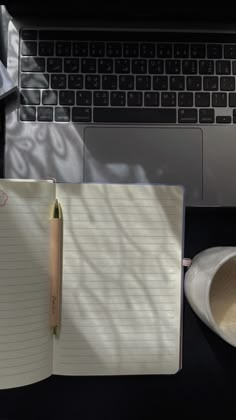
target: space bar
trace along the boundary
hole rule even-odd
[[[94,122],[99,122],[122,123],[176,123],[176,112],[175,108],[170,109],[168,108],[157,109],[157,108],[144,109],[132,108],[94,108]]]

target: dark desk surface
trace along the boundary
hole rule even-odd
[[[157,419],[169,417],[173,410],[175,417],[180,411],[182,418],[184,414],[191,419],[201,416],[206,412],[210,414],[209,418],[223,416],[225,420],[229,411],[235,412],[235,398],[236,350],[224,342],[213,333],[198,319],[184,298],[183,368],[179,373],[173,376],[86,377],[69,377],[55,376],[36,384],[11,390],[0,391],[0,420],[25,419],[43,419],[51,417],[53,419],[109,420],[138,419]],[[192,257],[202,250],[208,247],[222,245],[236,246],[236,209],[232,208],[225,209],[189,208],[186,212],[185,237],[185,257]]]

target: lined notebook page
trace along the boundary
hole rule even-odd
[[[55,185],[48,182],[22,182],[0,180],[0,318],[0,388],[10,388],[25,385],[36,382],[52,374],[52,338],[49,327],[49,279],[48,275],[49,229],[49,211],[55,197]]]
[[[64,239],[62,323],[59,339],[54,339],[53,360],[53,372],[57,374],[76,375],[137,374],[174,374],[180,367],[181,282],[182,272],[181,266],[183,205],[183,190],[179,187],[173,187],[142,185],[111,185],[103,184],[63,185],[57,185],[57,196],[62,205],[64,221]]]

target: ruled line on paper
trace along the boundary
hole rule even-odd
[[[43,289],[31,290],[26,290],[19,292],[11,291],[5,292],[3,291],[2,290],[0,298],[1,296],[14,295],[18,295],[30,293],[32,297],[32,293],[36,293],[40,292],[43,293],[47,293],[43,287]],[[4,286],[7,287],[8,289],[8,286]]]
[[[136,315],[132,318],[131,316],[127,317],[122,316],[124,317],[119,316],[113,317],[113,321],[115,322],[117,320],[128,320],[137,319],[138,321],[138,314],[134,314]],[[171,318],[175,317],[173,315],[169,317],[165,314],[165,315],[163,318],[159,316],[151,317],[144,316],[140,316],[141,319],[152,319],[159,320],[164,319]],[[97,320],[98,318],[96,317],[82,318],[84,317],[78,316],[74,318],[80,320],[77,322],[81,322],[81,320]],[[71,318],[71,316],[66,316],[62,319],[64,319],[64,325],[66,325],[66,320],[70,320]],[[107,317],[103,316],[105,317],[99,318],[99,319],[107,320]],[[68,324],[69,325],[70,325],[69,321]],[[89,323],[88,325],[90,325]],[[120,325],[122,325],[121,323]]]
[[[149,363],[150,362],[151,362],[150,358],[152,357],[150,356],[154,356],[156,361],[156,354],[151,354],[147,352],[142,352],[136,353],[134,352],[135,348],[132,348],[132,354],[126,353],[120,352],[122,353],[111,354],[111,352],[105,352],[106,357],[108,358],[116,356],[121,356],[125,358],[138,359],[138,357],[147,357]],[[71,358],[73,361],[71,360],[72,364],[74,362],[79,363],[84,363],[84,361],[91,358],[91,355],[87,354],[78,354],[80,355],[71,354]],[[167,356],[173,356],[174,352],[166,354],[167,353],[160,353],[159,352],[158,357],[163,359],[166,361],[168,361],[172,358]],[[61,362],[65,356],[61,355]]]
[[[84,366],[89,365],[87,366],[96,365],[100,366],[100,363],[98,362],[80,362],[61,362],[63,361],[59,362],[63,365],[80,365]],[[157,365],[159,364],[163,366],[164,365],[170,365],[171,363],[171,361],[159,361],[151,362],[147,361],[146,363],[149,365]],[[128,360],[130,361],[121,361],[124,366],[126,363],[129,368],[130,364],[137,364],[137,361],[132,361]],[[117,361],[111,362],[108,359],[106,362],[106,365],[117,365],[118,363]]]
[[[1,226],[1,231],[6,231],[8,232],[13,230],[14,232],[16,229],[16,227],[12,227],[2,228]],[[37,230],[35,231],[41,231],[41,228],[37,227],[31,227],[30,230],[31,232],[31,230],[33,231]]]
[[[47,370],[48,366],[49,365],[45,364],[39,367],[34,366],[36,367],[35,368],[30,370],[24,370],[20,372],[15,372],[6,374],[2,373],[1,374],[2,379],[4,379],[4,377],[8,377],[13,376],[15,377],[20,376],[27,374],[28,375],[29,373],[33,373],[38,371],[42,371],[42,369],[46,368]],[[14,379],[13,380],[15,383]]]
[[[41,320],[38,320],[30,322],[20,323],[18,324],[14,322],[11,326],[9,323],[9,319],[7,319],[7,323],[6,325],[0,324],[1,328],[6,328],[8,331],[11,328],[15,328],[20,327],[24,325],[30,326],[40,324],[44,326],[45,326],[48,321],[49,320],[45,318]],[[1,318],[0,323],[3,321]]]
[[[48,348],[48,341],[43,344],[36,345],[38,346],[36,347],[35,345],[31,346],[28,346],[24,348],[20,347],[22,348],[15,348],[12,350],[2,350],[1,348],[0,353],[0,357],[1,355],[1,353],[8,353],[8,354],[12,352],[14,353],[20,351],[21,353],[23,349],[26,350],[31,350],[31,349],[47,346]],[[21,356],[24,357],[28,357],[26,356]]]
[[[13,357],[9,357],[5,358],[4,359],[5,362],[11,360],[9,361],[17,359],[18,360],[26,358],[33,356],[38,356],[43,354],[47,352],[47,350],[42,351],[42,349],[39,353],[38,351],[36,352],[26,354],[28,355],[20,356],[16,357],[18,358]],[[0,359],[1,361],[1,357]]]
[[[35,363],[35,360],[34,362],[22,363],[20,365],[16,365],[12,364],[11,367],[11,368],[15,368],[24,366],[31,365]],[[44,361],[44,358],[41,358],[36,362],[39,363],[41,362]],[[7,367],[2,368],[1,366],[0,371],[0,372],[2,375],[1,371],[4,370],[9,368]]]
[[[1,343],[1,352],[6,351],[4,350],[9,350],[9,352],[14,352],[15,349],[20,351],[20,349],[22,349],[22,353],[20,354],[26,354],[28,350],[28,348],[36,348],[42,344],[47,344],[49,350],[50,352],[51,344],[46,336],[44,334],[43,338],[37,338],[37,342],[36,340],[30,342],[24,341],[18,342],[17,344],[13,342],[8,342],[10,343],[4,342],[6,343]]]
[[[7,303],[13,304],[11,303],[25,302],[25,295],[23,299],[12,299],[8,300],[8,302],[4,301],[6,300],[1,300],[2,294],[0,297],[0,301],[1,305]],[[49,295],[44,291],[40,293],[44,293],[44,295],[39,296],[41,297],[34,298],[31,296],[30,295],[30,299],[31,303],[33,301],[37,302],[41,301],[45,301],[45,295]],[[11,294],[6,294],[11,296],[13,295]],[[31,293],[32,295],[32,292]]]
[[[156,346],[158,345],[152,346],[146,344],[148,343],[143,343],[147,345],[145,345],[137,347],[125,347],[127,348],[120,350],[123,352],[128,355],[128,354],[132,354],[134,350],[139,354],[145,353],[146,350],[147,352],[147,348],[151,350],[153,350],[152,355],[156,354],[155,351],[158,347],[158,355],[162,355],[163,356],[168,355],[172,355],[174,352],[174,346],[169,349],[167,353],[163,351],[165,350],[163,346]],[[70,348],[65,346],[64,349],[67,349],[73,357],[77,357],[79,358],[80,356],[84,357],[89,356],[93,353],[91,348],[84,346],[82,350],[81,348],[79,351],[75,348]],[[110,355],[115,353],[116,349],[112,347],[105,346],[103,351]],[[66,357],[63,353],[60,357]]]
[[[138,342],[139,344],[138,348],[136,342],[135,347],[129,346],[125,347],[124,351],[129,350],[137,349],[138,350],[142,349],[159,350],[157,351],[167,349],[163,346],[160,346],[158,343],[152,346],[151,347],[149,342],[142,343]],[[92,351],[91,350],[91,347],[90,347],[83,342],[84,346],[79,348],[66,346],[62,344],[61,347],[62,349],[72,351],[76,351],[74,352],[86,350],[86,355],[88,350]],[[102,345],[100,348],[102,348],[105,350],[117,350],[116,347],[108,347],[105,342],[103,347]],[[174,346],[169,345],[168,347],[168,351],[176,350],[175,349],[176,347]],[[66,357],[66,355],[62,354],[61,357]],[[127,341],[126,344],[127,346]],[[133,343],[128,343],[131,344]]]
[[[123,340],[120,337],[119,340],[107,339],[103,339],[103,342],[111,342],[115,344],[122,344],[122,340],[125,344],[127,338],[123,339]],[[128,341],[131,343],[138,342],[136,343],[142,342],[142,343],[146,342],[150,342],[153,343],[153,338],[151,339],[147,339],[143,340],[139,339],[131,339],[128,337]],[[81,343],[85,343],[84,342],[83,340],[75,339],[70,338],[70,343],[72,343],[76,342],[77,344]],[[165,342],[175,342],[176,339],[174,337],[173,339],[169,338],[165,338]],[[90,345],[91,344],[94,342],[99,342],[100,344],[101,340],[98,338],[90,341]],[[65,336],[65,339],[62,339],[61,342],[68,342],[68,338]],[[63,334],[65,335],[65,333]]]
[[[19,343],[23,342],[22,343],[27,341],[28,342],[33,341],[37,339],[41,339],[45,337],[45,335],[41,335],[43,336],[38,336],[25,339],[19,340],[12,340],[7,342],[1,341],[0,340],[1,347],[4,344],[12,344]],[[19,336],[19,333],[18,334]]]
[[[15,332],[10,332],[4,333],[6,332],[1,332],[1,337],[10,336],[14,336],[21,334],[19,335],[27,334],[32,332],[34,333],[40,331],[42,331],[42,327],[43,329],[47,326],[45,325],[41,325],[40,328],[32,328],[29,330],[22,330],[19,332],[13,331]],[[1,327],[2,329],[2,326]]]
[[[16,320],[28,318],[31,318],[32,320],[32,314],[28,315],[22,315],[21,313],[21,315],[17,317],[13,315],[14,316],[11,316],[3,317],[3,314],[1,314],[2,320],[8,320],[6,319]],[[38,312],[34,313],[34,316],[37,316],[41,314],[41,312]],[[28,309],[29,308],[25,309],[28,310]],[[29,309],[31,309],[30,307]]]
[[[34,305],[21,308],[18,309],[28,310],[32,309],[41,308],[45,310],[47,309],[48,305],[47,303],[43,305]],[[11,308],[0,308],[0,312],[8,311],[12,312],[13,308],[9,307]],[[16,320],[18,318],[17,316]],[[11,301],[10,303],[12,303]]]

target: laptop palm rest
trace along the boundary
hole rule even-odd
[[[139,183],[143,182],[148,183],[180,184],[186,188],[186,204],[191,201],[202,201],[202,133],[201,129],[183,128],[128,127],[89,127],[85,129],[84,182],[104,182],[127,183]]]

